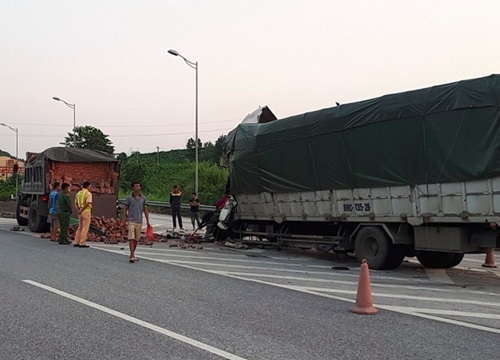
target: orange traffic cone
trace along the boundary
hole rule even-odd
[[[374,307],[373,308],[372,299],[371,288],[369,276],[369,270],[367,262],[365,259],[363,259],[361,265],[355,306],[350,309],[350,311],[356,314],[373,315],[377,314],[378,310]]]
[[[482,267],[491,268],[497,268],[497,265],[495,264],[494,253],[494,249],[490,248],[486,254],[485,263],[482,264]]]

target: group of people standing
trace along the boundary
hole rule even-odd
[[[74,247],[88,248],[86,241],[91,222],[92,202],[91,184],[87,181],[82,184],[82,188],[76,195],[73,204],[70,198],[70,184],[55,182],[49,197],[49,220],[51,224],[51,241],[59,241],[59,245],[67,245],[72,243],[67,238],[67,233],[70,222],[70,216],[75,208],[78,212],[78,226],[73,243]],[[144,216],[147,224],[150,228],[148,205],[146,197],[141,192],[141,183],[132,181],[131,186],[132,192],[128,195],[123,203],[123,207],[121,221],[123,226],[127,225],[127,229],[130,253],[129,260],[132,263],[138,260],[135,253],[141,233]],[[181,205],[182,193],[177,185],[174,185],[170,195],[170,201],[174,231],[177,227],[177,220],[181,230],[183,230],[181,211]],[[199,227],[201,223],[199,212],[200,201],[194,191],[189,201],[192,226],[195,230],[195,222]]]
[[[51,241],[58,241],[60,245],[68,245],[72,243],[67,238],[67,233],[70,222],[70,216],[75,208],[78,212],[78,226],[73,244],[75,247],[88,248],[86,244],[87,235],[90,227],[92,204],[92,194],[90,190],[91,183],[87,181],[82,184],[82,189],[76,195],[73,205],[70,198],[70,184],[55,182],[49,197],[49,219],[51,226],[50,231]]]
[[[170,204],[172,213],[173,229],[175,233],[177,226],[177,219],[179,224],[180,230],[184,230],[182,222],[181,211],[181,203],[182,193],[176,184],[174,185],[172,190],[170,194]],[[193,230],[195,230],[195,222],[199,227],[201,223],[199,212],[200,201],[199,200],[196,193],[192,191],[191,196],[189,201],[190,207],[190,214]]]

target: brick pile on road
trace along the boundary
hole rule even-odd
[[[117,244],[120,242],[128,242],[128,231],[126,225],[121,225],[121,219],[96,216],[91,217],[91,226],[100,230],[101,234],[98,234],[89,230],[87,237],[87,241],[92,242],[103,242],[107,244]],[[74,240],[75,235],[78,225],[69,226],[67,235],[69,239]],[[146,240],[145,235],[143,235],[138,243],[148,245],[152,243]],[[158,242],[165,241],[163,237],[157,234],[154,234],[154,241]],[[46,233],[41,235],[42,238],[50,238],[50,234]]]

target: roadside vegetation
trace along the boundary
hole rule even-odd
[[[161,163],[157,166],[156,162],[146,160],[148,153],[145,160],[136,154],[122,163],[119,198],[123,198],[130,190],[130,183],[133,181],[139,181],[142,185],[143,192],[147,196],[148,200],[155,201],[168,201],[173,185],[178,185],[183,193],[182,202],[186,204],[195,188],[194,180],[195,166],[194,162],[179,162]],[[216,201],[223,193],[228,174],[227,170],[221,168],[215,164],[208,161],[201,161],[199,164],[199,193],[198,197],[201,203],[207,205],[214,205]]]
[[[188,203],[191,192],[195,191],[195,141],[191,138],[187,143],[185,149],[179,149],[146,153],[133,152],[130,156],[125,153],[114,154],[114,147],[108,135],[104,134],[101,130],[90,126],[75,127],[75,133],[69,133],[60,144],[65,146],[98,150],[115,155],[121,162],[121,167],[119,197],[123,198],[130,190],[130,182],[139,181],[142,185],[143,192],[150,201],[169,201],[169,196],[173,185],[178,185],[183,193],[182,203]],[[226,135],[220,135],[215,144],[210,142],[203,143],[198,139],[199,155],[199,192],[198,197],[203,205],[213,205],[222,194],[227,180],[228,172],[223,160],[223,148]],[[10,178],[6,181],[0,181],[0,202],[10,199],[11,194],[15,194],[15,178]]]
[[[5,201],[10,199],[12,194],[13,195],[15,194],[16,186],[16,184],[15,177],[10,177],[6,180],[0,180],[0,201]],[[21,184],[21,182],[18,183]]]

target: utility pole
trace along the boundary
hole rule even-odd
[[[198,155],[199,151],[198,134],[198,61],[194,62],[190,61],[176,51],[176,50],[171,49],[167,51],[170,55],[177,56],[181,57],[189,67],[195,69],[195,191],[198,195],[198,191],[199,175],[198,177],[199,169],[199,160]]]
[[[156,147],[157,151],[157,166],[159,166],[159,146]]]

